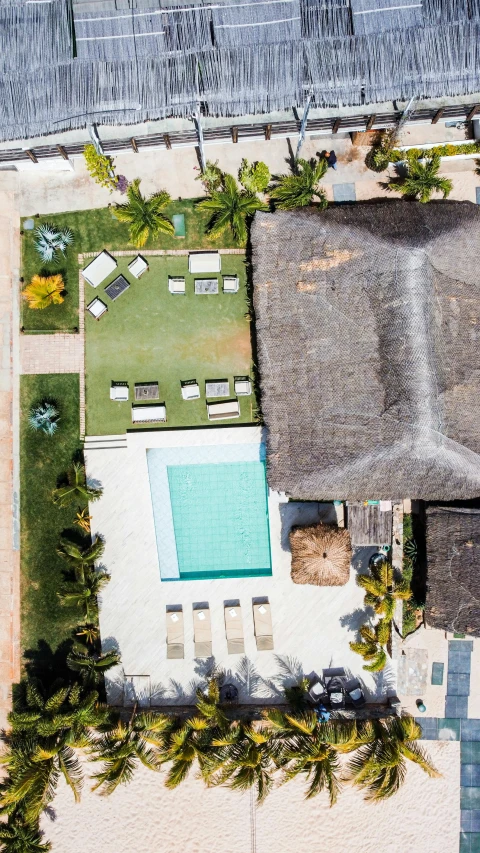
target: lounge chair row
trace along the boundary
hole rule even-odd
[[[110,389],[110,399],[115,402],[127,402],[129,399],[129,386],[128,382],[112,381]],[[200,386],[196,380],[180,381],[180,387],[182,399],[186,401],[198,399],[201,397]],[[243,376],[239,377],[234,377],[234,391],[236,396],[249,396],[252,392],[252,384],[249,376]],[[211,390],[210,386],[215,385],[219,386],[220,382],[213,383],[209,382],[205,382],[205,388],[206,398],[218,396],[230,397],[230,385],[229,380],[221,380],[225,385],[225,393],[220,394],[214,393],[209,393]],[[145,390],[145,399],[159,399],[158,383],[147,383],[148,386],[155,386],[156,391]],[[140,389],[146,388],[146,384],[135,383],[135,400],[139,400],[143,398]]]
[[[227,642],[228,654],[243,654],[245,650],[242,614],[241,605],[225,605],[224,610],[225,631]],[[194,645],[194,657],[212,657],[212,636],[210,612],[210,607],[193,610]],[[167,609],[166,615],[167,635],[167,659],[184,659],[184,620],[183,609]],[[253,614],[256,643],[258,651],[272,650],[274,646],[270,603],[253,603]]]
[[[132,405],[131,411],[132,417],[132,423],[144,423],[167,422],[167,412],[165,402],[161,403],[140,405]],[[207,403],[207,415],[209,420],[231,419],[240,417],[240,405],[237,399],[226,402],[212,403]]]
[[[219,283],[217,278],[203,278],[194,280],[194,293],[197,295],[219,294]],[[186,282],[185,277],[179,276],[168,276],[168,289],[171,294],[182,295],[186,294]],[[238,276],[234,275],[223,275],[223,293],[238,293],[240,284]]]

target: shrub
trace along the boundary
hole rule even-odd
[[[61,274],[45,277],[37,275],[33,276],[31,282],[22,292],[23,297],[27,300],[29,308],[35,310],[42,310],[53,304],[61,304],[64,300],[63,294],[64,290],[64,283]]]
[[[261,192],[265,192],[270,182],[271,176],[269,168],[265,163],[260,161],[250,164],[247,159],[242,159],[241,166],[238,173],[239,181],[246,191],[253,193]]]
[[[68,228],[61,230],[57,230],[52,224],[44,223],[39,226],[35,231],[36,240],[35,247],[42,260],[46,263],[59,260],[60,255],[65,256],[66,248],[73,243],[74,236],[72,231]]]
[[[28,421],[32,430],[41,432],[52,437],[58,429],[59,413],[54,403],[47,401],[43,401],[30,409]]]
[[[111,191],[117,188],[118,182],[118,178],[115,174],[113,168],[113,159],[106,155],[98,153],[93,144],[87,144],[84,149],[84,156],[88,172],[95,182]]]
[[[442,157],[447,157],[462,154],[469,154],[480,153],[480,141],[468,142],[457,145],[447,144],[434,146],[428,149],[412,148],[407,151],[402,151],[398,149],[393,149],[390,153],[390,162],[394,163],[405,160],[410,161],[426,158],[431,158],[435,155]]]
[[[214,192],[218,192],[223,186],[223,182],[224,176],[222,170],[218,167],[218,160],[214,163],[211,161],[207,161],[205,170],[198,175],[195,179],[201,181],[206,193],[210,195]]]

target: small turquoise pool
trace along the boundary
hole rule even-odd
[[[168,481],[180,580],[192,579],[271,575],[271,560],[265,463],[260,462],[237,462],[222,464],[167,465]]]

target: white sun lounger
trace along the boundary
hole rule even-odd
[[[225,624],[228,654],[243,654],[245,650],[242,617],[240,604],[233,606],[225,606],[224,610]]]
[[[165,404],[161,404],[157,405],[152,405],[132,406],[132,422],[135,423],[164,422],[167,420]]]
[[[210,657],[212,654],[212,637],[210,611],[208,607],[193,611],[195,657]]]
[[[233,401],[223,402],[207,403],[207,412],[209,420],[226,419],[236,418],[240,416],[240,408],[238,400],[231,400]]]
[[[221,268],[221,257],[219,253],[215,251],[209,252],[189,252],[189,272],[194,274],[199,273],[209,273],[220,272]]]
[[[166,611],[167,637],[167,659],[184,659],[184,624],[183,611]]]
[[[108,252],[104,250],[82,271],[82,274],[85,279],[92,287],[96,287],[104,281],[117,267],[117,261]]]
[[[257,651],[268,650],[274,649],[273,634],[270,603],[253,604],[254,627],[257,647]]]

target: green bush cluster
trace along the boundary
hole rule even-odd
[[[428,149],[411,148],[407,151],[402,151],[399,149],[393,149],[388,153],[389,161],[393,163],[411,159],[421,159],[426,157],[430,158],[434,153],[442,157],[448,157],[463,154],[469,154],[480,153],[480,141],[476,142],[467,142],[460,145],[454,145],[450,144],[438,145]]]

